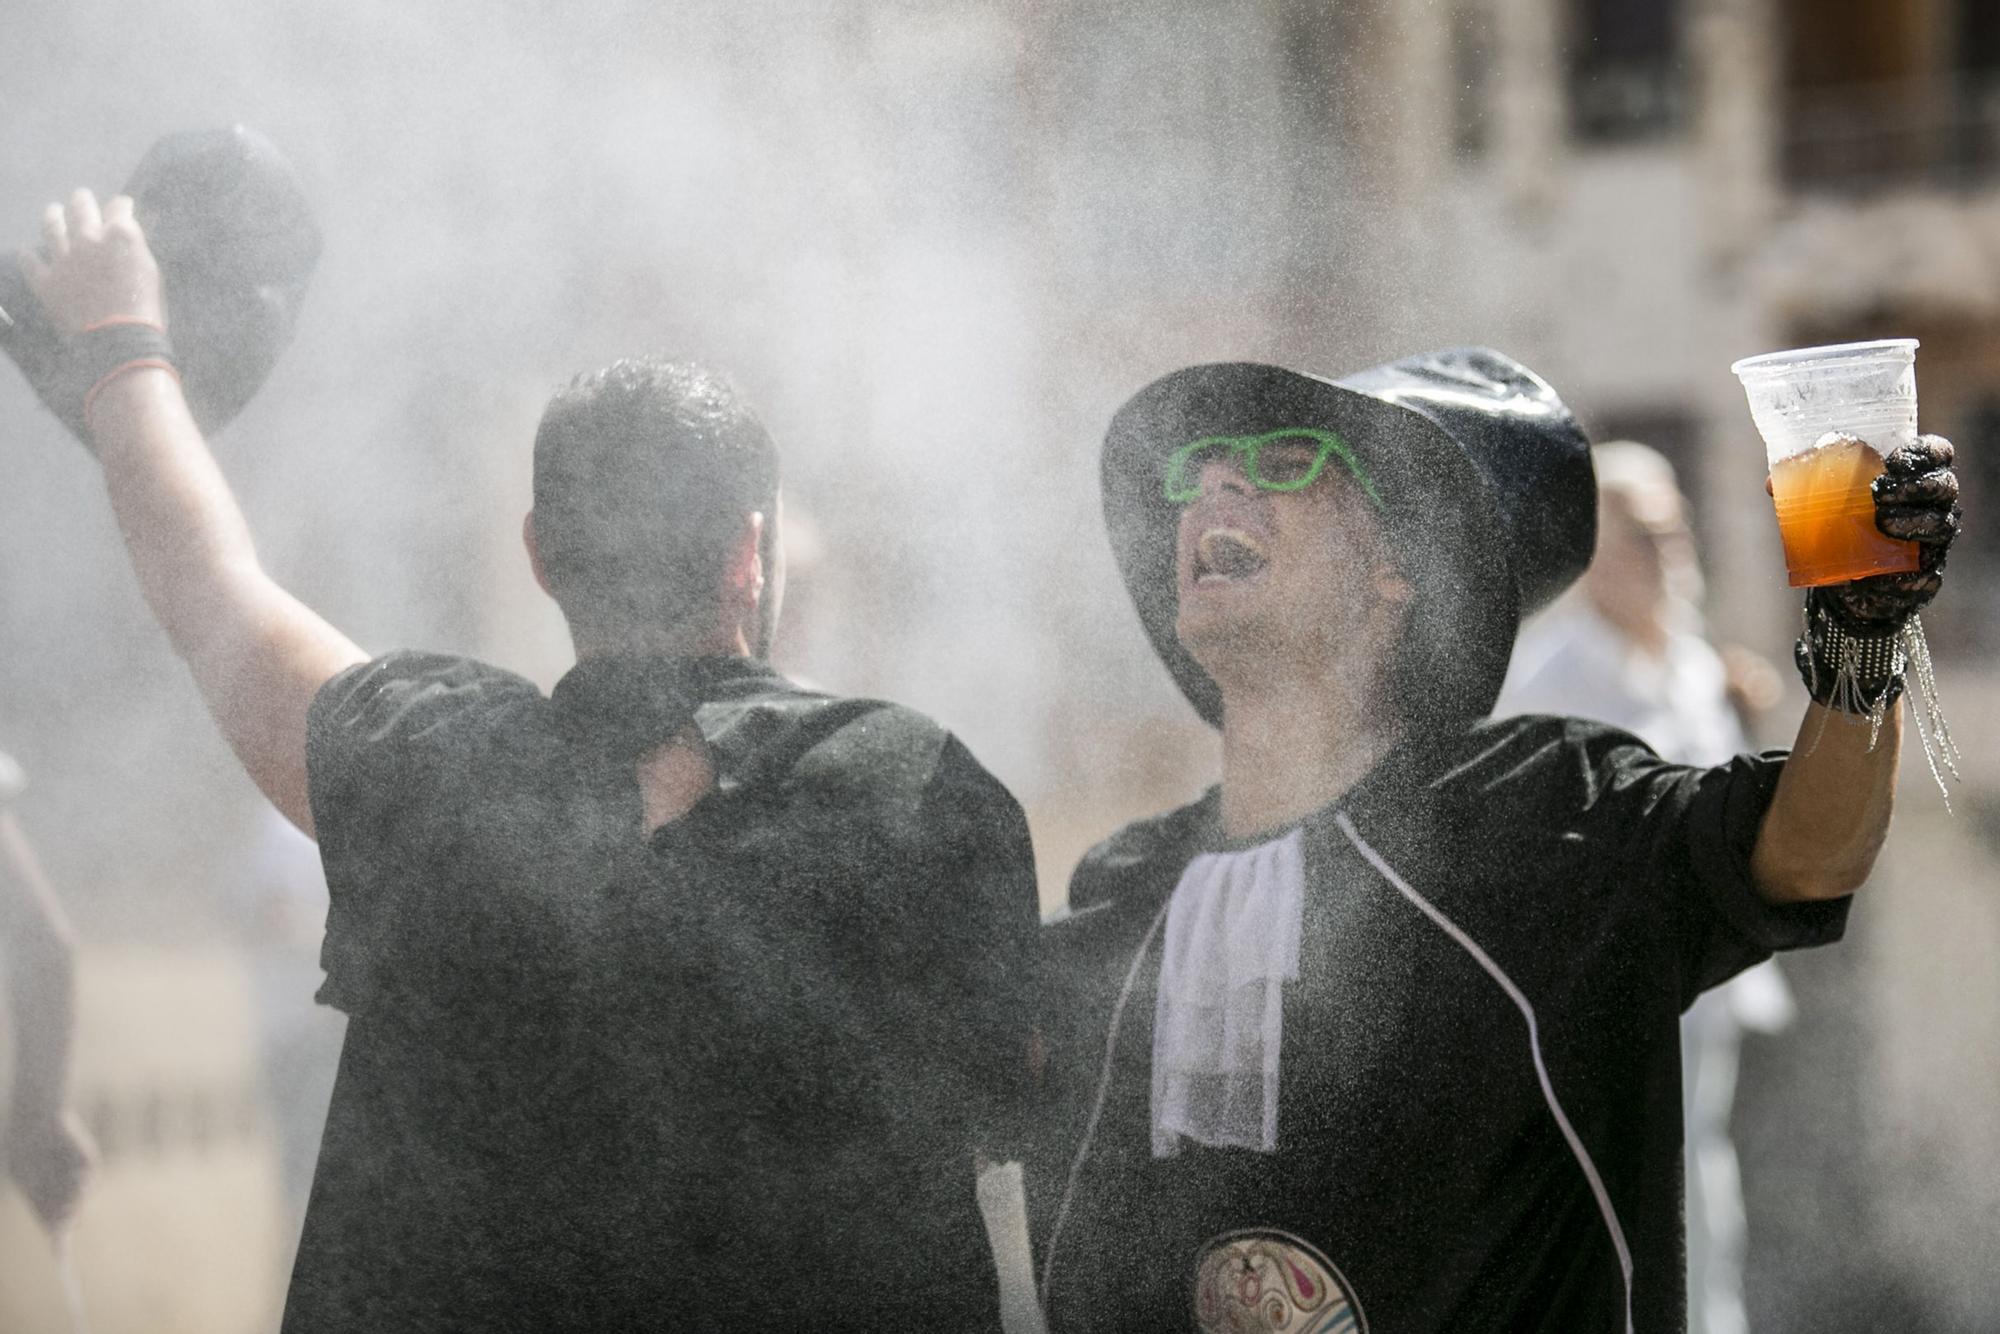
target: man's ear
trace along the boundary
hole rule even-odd
[[[1372,583],[1378,597],[1384,601],[1398,605],[1406,605],[1412,601],[1415,595],[1414,586],[1403,573],[1392,566],[1379,566],[1373,573]]]
[[[765,579],[761,549],[766,516],[760,511],[749,514],[732,547],[725,573],[726,589],[746,606],[755,607],[764,593]]]
[[[553,599],[554,595],[539,549],[535,528],[535,517],[532,509],[523,517],[522,536],[532,572],[539,587]]]

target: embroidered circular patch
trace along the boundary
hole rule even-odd
[[[1193,1291],[1194,1326],[1202,1334],[1366,1334],[1367,1326],[1358,1301],[1337,1268],[1311,1244],[1291,1234],[1271,1229],[1248,1229],[1218,1235],[1203,1246],[1198,1258]]]

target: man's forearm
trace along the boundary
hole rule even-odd
[[[176,380],[161,370],[142,369],[126,373],[102,389],[90,417],[109,497],[145,599],[179,655],[186,661],[220,729],[257,784],[300,828],[310,830],[304,765],[306,711],[313,691],[333,673],[365,657],[351,642],[271,580],[261,567],[244,517],[188,410]]]
[[[1901,709],[1891,707],[1872,750],[1869,719],[1810,704],[1753,850],[1752,875],[1761,894],[1774,903],[1834,898],[1853,892],[1866,879],[1883,844],[1891,816],[1902,738]]]
[[[238,608],[264,578],[243,515],[192,420],[175,380],[163,371],[144,369],[129,372],[105,387],[94,406],[92,421],[108,494],[147,604],[181,656],[191,660],[206,656],[217,642],[240,636]]]

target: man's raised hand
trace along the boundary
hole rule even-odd
[[[120,195],[101,210],[92,192],[79,188],[65,205],[51,204],[43,213],[41,246],[18,254],[19,279],[32,295],[32,310],[10,319],[3,345],[42,402],[88,448],[95,448],[91,409],[99,391],[126,372],[154,367],[177,375],[172,346],[166,334],[163,289],[157,263],[135,218],[132,199]]]
[[[1870,577],[1816,591],[1850,634],[1877,635],[1892,633],[1931,600],[1941,588],[1946,555],[1961,526],[1958,478],[1953,470],[1954,452],[1951,443],[1938,435],[1923,435],[1887,455],[1885,470],[1872,484],[1878,530],[1887,536],[1917,543],[1920,563],[1915,572]]]
[[[78,188],[66,204],[51,203],[43,214],[41,247],[21,250],[18,258],[30,288],[57,331],[66,339],[111,324],[129,323],[164,328],[165,314],[159,269],[133,212],[133,200],[120,194],[101,208],[92,191]]]

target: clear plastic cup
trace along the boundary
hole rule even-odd
[[[1809,587],[1919,568],[1916,544],[1887,537],[1877,530],[1871,485],[1888,453],[1916,438],[1915,338],[1778,351],[1737,361],[1730,367],[1744,386],[1754,422],[1765,443],[1773,497],[1792,587]]]

